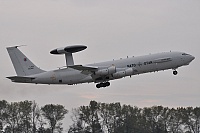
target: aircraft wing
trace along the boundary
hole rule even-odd
[[[77,70],[84,71],[95,71],[99,68],[98,67],[90,66],[76,65],[72,65],[74,66],[67,66],[69,67]]]
[[[13,82],[19,82],[23,83],[30,82],[34,79],[36,78],[32,77],[24,77],[16,76],[13,76],[9,77],[5,77],[9,79]]]

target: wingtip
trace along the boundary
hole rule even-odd
[[[10,48],[16,48],[26,46],[28,45],[17,45],[15,46],[6,47],[7,49]]]

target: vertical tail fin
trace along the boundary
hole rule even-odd
[[[26,76],[40,73],[45,72],[39,68],[30,61],[17,47],[19,46],[15,46],[13,47],[7,47],[7,50],[9,54],[14,67],[16,72],[18,76]]]

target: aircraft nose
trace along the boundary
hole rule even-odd
[[[191,62],[196,58],[194,56],[190,55],[189,60],[189,62]]]
[[[191,60],[194,60],[195,58],[195,57],[191,55]]]

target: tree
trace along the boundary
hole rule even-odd
[[[80,119],[84,121],[88,126],[86,127],[86,131],[94,133],[96,133],[96,132],[101,130],[101,126],[99,122],[99,118],[98,114],[99,106],[97,102],[95,101],[90,101],[90,102],[89,106],[81,106],[80,109]]]
[[[84,133],[86,126],[85,128],[85,124],[84,120],[80,119],[80,108],[76,108],[78,109],[72,109],[72,114],[71,118],[73,122],[74,122],[72,126],[70,126],[70,128],[68,132],[71,133]]]
[[[200,107],[197,107],[193,109],[193,113],[194,125],[194,133],[200,133]]]
[[[184,110],[183,115],[183,116],[182,120],[183,118],[183,122],[185,125],[185,130],[188,130],[188,132],[199,133],[200,133],[200,108],[198,107],[194,108],[190,107],[188,107]]]
[[[4,126],[6,122],[5,121],[6,117],[7,113],[6,115],[6,110],[8,105],[7,101],[3,100],[1,101],[0,102],[0,130],[3,130],[3,126]]]
[[[33,100],[31,108],[32,112],[31,111],[32,115],[32,121],[31,119],[32,127],[32,133],[36,133],[37,128],[37,124],[38,125],[42,128],[45,123],[43,119],[40,117],[42,117],[40,108],[39,108],[38,104],[34,101]]]
[[[60,128],[62,124],[62,123],[59,122],[64,119],[65,114],[69,113],[68,112],[67,109],[63,108],[65,107],[61,105],[57,105],[50,104],[46,105],[40,109],[43,111],[42,115],[48,120],[51,130],[52,133],[53,133],[55,129],[60,129]]]
[[[28,100],[19,102],[18,107],[19,105],[18,109],[19,108],[18,112],[20,119],[20,123],[22,128],[21,131],[25,133],[27,133],[32,131],[31,119],[32,117],[31,112],[32,114],[32,102],[30,101],[26,101]]]
[[[178,133],[182,131],[183,119],[182,120],[183,116],[184,108],[179,108],[175,109],[174,108],[170,109],[169,124],[169,132]]]
[[[121,131],[121,132],[132,133],[136,132],[138,133],[142,132],[141,133],[143,132],[142,127],[143,126],[140,126],[141,113],[141,109],[140,109],[137,107],[133,107],[129,105],[123,105],[122,108],[122,120],[123,124],[121,128],[120,127]]]
[[[109,106],[109,113],[110,117],[109,124],[110,132],[120,133],[120,129],[122,128],[122,112],[121,105],[118,101],[117,103],[111,103]]]
[[[112,119],[112,115],[110,115],[110,113],[112,110],[112,108],[110,108],[110,104],[102,103],[100,103],[100,115],[102,119],[102,129],[104,130],[108,130],[106,131],[111,132],[112,129],[111,126],[113,124],[111,120]]]
[[[84,132],[85,133],[97,133],[101,132],[101,128],[99,114],[99,104],[95,101],[90,101],[90,102],[89,106],[82,106],[77,109],[73,109],[73,114],[72,119],[74,122],[74,123],[70,128],[69,132],[78,133]]]
[[[22,102],[14,102],[10,104],[7,105],[7,108],[4,117],[6,124],[7,122],[7,126],[6,130],[11,132],[14,133],[19,133],[17,132],[23,133],[27,133],[31,131],[31,122],[30,124],[31,116],[31,108],[32,102],[30,101],[24,101]]]
[[[21,131],[19,131],[20,129],[20,117],[18,111],[19,111],[19,107],[17,102],[13,102],[15,103],[8,104],[7,109],[6,115],[5,119],[6,117],[6,122],[8,125],[6,128],[6,130],[12,132],[12,133],[19,132]]]

